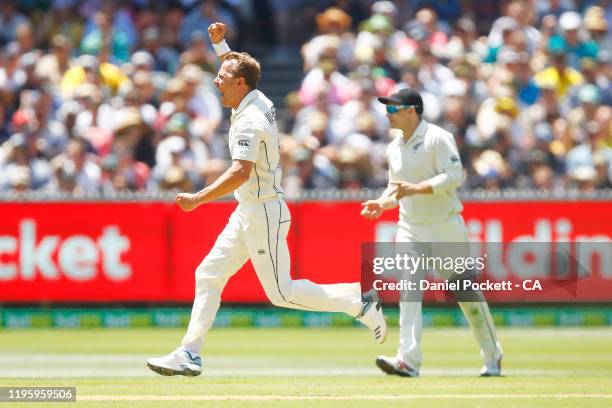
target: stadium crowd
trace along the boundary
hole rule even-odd
[[[212,81],[219,63],[209,44],[206,28],[215,20],[228,24],[232,48],[248,52],[249,41],[273,46],[270,58],[285,59],[284,49],[301,46],[304,74],[300,87],[286,97],[279,115],[284,188],[291,196],[303,190],[338,188],[351,189],[384,187],[387,181],[385,150],[391,136],[384,108],[375,98],[407,86],[419,91],[424,99],[424,118],[454,133],[467,176],[463,190],[525,188],[554,192],[574,188],[584,191],[612,187],[612,2],[559,0],[461,1],[382,1],[360,0],[314,1],[299,0],[203,1],[1,0],[0,11],[0,192],[36,190],[80,193],[129,191],[196,190],[210,183],[228,167],[227,114],[221,107]]]

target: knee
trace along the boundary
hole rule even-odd
[[[207,290],[220,290],[224,287],[225,281],[221,274],[215,273],[204,263],[198,267],[195,273],[196,291]]]
[[[287,307],[291,304],[293,291],[292,290],[292,286],[289,284],[285,285],[280,285],[276,286],[267,292],[268,297],[272,304],[279,307]]]

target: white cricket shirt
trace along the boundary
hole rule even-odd
[[[422,120],[410,139],[406,140],[401,136],[396,137],[389,145],[387,149],[387,155],[389,166],[389,181],[403,181],[416,184],[426,180],[431,184],[434,194],[419,194],[402,198],[400,202],[400,214],[399,227],[403,224],[421,224],[442,222],[455,214],[461,213],[463,207],[456,193],[457,189],[463,181],[463,170],[455,140],[452,134],[437,126]]]
[[[229,143],[230,153],[233,160],[246,160],[254,163],[249,179],[235,191],[234,195],[238,201],[249,201],[269,199],[284,193],[281,188],[280,143],[275,117],[275,109],[273,103],[259,90],[255,89],[247,94],[236,109],[232,111],[229,135]]]

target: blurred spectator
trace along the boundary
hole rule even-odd
[[[84,31],[84,23],[78,13],[74,13],[74,8],[77,4],[77,0],[53,0],[51,6],[51,10],[43,14],[42,20],[37,30],[38,41],[44,44],[53,46],[53,43],[49,44],[46,42],[50,39],[54,39],[60,35],[67,43],[74,44],[80,44],[81,39]]]
[[[303,107],[299,99],[299,95],[297,91],[289,93],[285,98],[286,114],[284,117],[280,117],[278,125],[281,132],[286,133],[290,133],[295,126],[297,116],[299,112]]]
[[[128,88],[124,88],[123,97],[123,107],[118,110],[117,114],[121,114],[122,110],[128,110],[134,108],[138,110],[144,123],[152,127],[157,116],[157,109],[151,104],[147,102],[147,98],[142,94],[141,90],[135,87],[130,87]]]
[[[424,31],[424,36],[423,41],[434,54],[438,56],[443,54],[443,50],[448,41],[447,35],[444,31],[439,23],[437,10],[427,7],[420,10],[416,13],[413,27],[417,27]]]
[[[183,168],[178,165],[173,165],[164,173],[163,178],[159,184],[159,189],[166,191],[193,191],[194,189],[188,177],[187,172]]]
[[[598,51],[598,44],[594,41],[590,39],[586,39],[581,38],[582,18],[577,12],[569,11],[562,14],[559,20],[559,28],[561,32],[559,35],[553,37],[551,40],[563,45],[564,51],[567,58],[567,62],[569,66],[575,69],[580,69],[580,59],[585,58],[596,58]]]
[[[587,168],[595,172],[595,157],[599,155],[608,163],[612,163],[612,150],[602,145],[598,137],[599,133],[599,125],[595,122],[588,122],[584,128],[584,136],[583,142],[579,144],[574,148],[568,152],[566,159],[566,169],[571,178],[579,169],[583,169],[582,171]]]
[[[87,20],[83,37],[89,37],[91,33],[101,30],[111,32],[120,35],[121,40],[115,40],[118,48],[117,53],[122,54],[119,50],[124,47],[130,50],[134,47],[138,40],[138,35],[131,16],[131,2],[115,0],[87,0],[81,3],[81,13],[87,17]],[[103,27],[100,26],[100,14],[104,15]],[[104,39],[105,43],[110,40]]]
[[[71,44],[69,39],[60,34],[56,34],[51,41],[51,48],[50,53],[41,57],[37,62],[35,70],[37,76],[42,79],[47,81],[55,86],[59,86],[62,78],[70,67],[71,59]]]
[[[32,101],[29,109],[29,131],[40,140],[40,148],[47,158],[53,157],[61,153],[66,147],[68,140],[68,133],[63,123],[53,117],[53,102],[52,95],[46,91],[31,91]]]
[[[600,153],[595,154],[593,159],[596,173],[595,187],[599,189],[608,189],[612,188],[612,168],[611,163],[612,163],[610,154],[607,156]]]
[[[542,83],[553,84],[559,97],[564,97],[571,87],[581,84],[583,80],[582,74],[567,65],[567,49],[565,40],[559,36],[551,38],[548,46],[548,50],[550,62],[550,66],[535,74],[535,80],[536,84],[541,85]]]
[[[291,174],[287,175],[286,185],[288,185],[288,190],[301,190],[326,189],[333,188],[339,185],[340,176],[338,171],[325,156],[316,154],[314,150],[304,146],[299,146],[292,155],[292,159],[295,163],[295,167]]]
[[[153,171],[153,178],[159,183],[163,181],[166,175],[174,166],[178,166],[183,169],[194,189],[198,190],[203,188],[204,184],[208,154],[205,144],[200,140],[188,136],[186,126],[184,131],[174,131],[172,135],[165,139],[158,145],[156,154],[157,160],[157,164]],[[173,127],[171,121],[169,126]],[[176,114],[177,117],[182,114]]]
[[[109,193],[116,191],[144,191],[149,180],[150,169],[146,164],[135,160],[131,150],[121,142],[117,142],[113,147],[113,152],[108,155],[102,162],[103,178],[102,186],[103,190]]]
[[[139,102],[144,106],[152,106],[156,111],[155,117],[151,118],[148,113],[143,112],[143,120],[152,127],[157,117],[157,107],[159,106],[158,93],[154,83],[153,77],[150,73],[143,71],[138,71],[133,76],[133,87],[138,93]],[[152,118],[154,122],[149,122]]]
[[[226,39],[231,42],[240,35],[240,31],[231,12],[221,6],[219,0],[203,0],[198,7],[195,7],[192,12],[187,15],[183,21],[180,30],[180,41],[183,46],[188,46],[191,41],[191,37],[194,32],[204,30],[211,24],[215,22],[221,22],[227,25],[227,30]]]
[[[150,27],[143,32],[142,39],[142,46],[141,51],[146,53],[152,57],[152,63],[150,69],[148,70],[161,71],[173,74],[177,71],[179,64],[179,52],[174,48],[164,44],[161,37],[162,33],[158,27]],[[133,58],[136,53],[131,57]]]
[[[423,84],[424,89],[439,97],[443,95],[443,89],[446,83],[454,78],[454,74],[451,70],[440,63],[440,62],[428,47],[421,47],[418,52],[418,57],[421,62],[421,66],[418,72],[418,79],[421,84]]]
[[[508,132],[512,145],[517,148],[522,149],[526,148],[527,142],[523,125],[518,116],[519,112],[519,106],[514,96],[510,90],[506,90],[502,88],[496,98],[489,98],[482,103],[476,118],[477,134],[478,139],[469,141],[476,145],[488,145],[493,142],[496,134],[500,129],[504,129]]]
[[[510,181],[511,178],[509,166],[500,153],[494,150],[485,150],[476,159],[473,166],[479,178],[476,184],[476,187],[487,191],[497,191],[511,186]]]
[[[30,23],[25,23],[17,26],[15,34],[15,40],[19,47],[22,53],[27,53],[33,50],[35,41],[34,39],[33,28]]]
[[[569,126],[574,129],[584,129],[587,123],[591,122],[595,123],[595,116],[597,108],[601,100],[599,89],[594,85],[583,85],[578,92],[578,98],[580,105],[571,111],[568,117]]]
[[[25,83],[27,79],[26,73],[24,72],[19,63],[19,60],[22,54],[17,43],[11,41],[3,50],[3,66],[0,66],[0,87],[13,94],[18,95]]]
[[[336,104],[330,103],[330,99],[329,95],[331,91],[329,86],[324,86],[318,90],[316,95],[315,104],[309,106],[305,106],[297,113],[292,133],[296,138],[301,140],[312,134],[314,130],[323,126],[324,134],[319,143],[323,145],[330,143],[340,142],[343,135],[342,124],[340,121],[340,107]]]
[[[401,76],[401,80],[391,92],[394,93],[404,88],[409,88],[413,89],[419,93],[423,99],[424,105],[428,107],[424,114],[425,119],[432,122],[436,122],[440,117],[442,110],[440,102],[440,98],[424,88],[418,77],[419,70],[418,67],[418,61],[414,61],[405,64],[402,70]]]
[[[380,135],[386,135],[388,130],[388,120],[386,116],[386,112],[384,106],[378,102],[376,95],[376,91],[373,80],[362,80],[359,85],[358,95],[356,99],[351,100],[342,106],[338,113],[342,135],[353,133],[357,130],[358,124],[358,119],[363,115],[368,115],[372,119],[375,132]]]
[[[495,72],[490,80],[489,89],[494,90],[500,87],[509,87],[517,97],[522,106],[529,106],[536,102],[539,96],[539,89],[534,80],[533,75],[529,63],[529,58],[526,52],[516,52],[513,48],[507,47],[500,52],[497,58],[497,65],[499,68]]]
[[[376,120],[374,116],[371,112],[365,112],[356,119],[356,127],[355,132],[348,135],[344,141],[344,145],[350,149],[341,150],[338,154],[338,159],[341,164],[349,164],[342,173],[344,178],[343,182],[350,182],[350,186],[346,185],[345,188],[360,186],[360,187],[379,188],[386,186],[388,173],[386,169],[386,150],[389,140],[386,136],[386,131],[379,133],[376,127]],[[349,160],[350,157],[354,157],[354,160]]]
[[[267,34],[273,37],[268,39],[279,45],[282,52],[293,45],[297,44],[301,44],[311,37],[311,32],[314,27],[316,14],[320,11],[321,2],[313,2],[306,0],[273,0],[255,2],[256,14],[256,27],[261,31],[271,30]],[[259,25],[268,22],[271,18],[274,23],[272,28],[270,25]],[[271,10],[271,16],[265,16],[266,12],[270,13]]]
[[[150,167],[154,166],[156,162],[155,151],[153,140],[153,132],[143,120],[138,108],[134,107],[122,110],[116,119],[114,119],[115,126],[114,130],[115,142],[120,142],[124,148],[128,150],[135,160],[143,163]]]
[[[581,166],[574,169],[569,173],[570,184],[570,188],[574,188],[579,190],[583,193],[592,193],[596,186],[597,180],[597,173],[595,169],[589,165]]]
[[[466,141],[474,142],[477,138],[476,132],[476,128],[474,124],[474,118],[469,116],[469,114],[464,108],[464,99],[459,97],[449,97],[444,101],[442,123],[445,129],[452,133],[455,137],[460,154],[464,160],[462,162],[466,162],[467,157],[465,154],[465,145]]]
[[[104,94],[108,96],[115,95],[120,87],[129,82],[129,78],[116,66],[107,62],[99,62],[94,56],[88,55],[82,55],[79,59],[78,64],[66,72],[63,77],[60,84],[62,94],[64,98],[70,99],[78,86],[84,83],[90,83],[101,87]]]
[[[208,43],[208,36],[202,31],[194,31],[191,36],[191,40],[189,48],[185,52],[180,55],[180,65],[183,66],[191,64],[196,65],[204,71],[210,73],[215,73],[217,62],[217,56],[209,50]]]
[[[536,6],[539,20],[542,22],[542,19],[547,16],[552,16],[558,20],[564,12],[571,11],[573,5],[570,1],[564,0],[536,0]]]
[[[312,39],[302,47],[302,53],[304,60],[304,66],[306,71],[316,67],[328,48],[330,43],[334,40],[338,65],[341,70],[345,70],[351,68],[355,47],[355,36],[350,30],[352,21],[351,17],[341,9],[336,7],[331,7],[316,16],[317,29],[319,34]]]
[[[116,64],[120,64],[128,61],[129,57],[130,47],[127,34],[118,27],[113,27],[110,14],[100,11],[95,14],[94,19],[95,26],[87,33],[83,37],[80,47],[81,51],[86,54],[99,55],[103,61],[107,61]]]
[[[0,4],[0,44],[3,45],[16,39],[17,28],[21,25],[30,23],[29,21],[25,16],[18,12],[17,8],[18,2],[15,0],[3,0]]]
[[[32,189],[33,190],[43,188],[49,181],[51,177],[51,169],[49,163],[42,154],[39,148],[39,141],[36,136],[22,133],[15,133],[2,146],[2,152],[0,160],[0,191]]]
[[[505,44],[504,35],[517,30],[523,32],[525,36],[527,48],[527,52],[531,55],[537,50],[541,40],[541,34],[539,30],[532,25],[534,18],[534,11],[528,1],[524,0],[512,0],[505,5],[505,10],[504,15],[495,21],[488,37],[489,46],[496,47]]]
[[[74,94],[74,98],[80,105],[81,110],[77,113],[75,123],[75,130],[77,134],[81,134],[85,133],[86,129],[93,127],[98,127],[111,130],[114,125],[113,121],[114,109],[108,103],[103,102],[101,93],[99,88],[95,85],[91,83],[83,83],[76,88]]]
[[[449,60],[453,60],[467,56],[474,56],[471,58],[476,58],[480,59],[484,58],[487,52],[487,48],[485,44],[479,41],[477,37],[477,32],[475,23],[471,20],[466,18],[460,18],[455,24],[453,34],[445,46],[444,49],[440,51],[441,56]]]
[[[65,153],[58,156],[53,160],[52,164],[55,169],[55,176],[60,179],[55,181],[55,184],[74,185],[73,193],[87,193],[99,191],[101,186],[101,178],[102,174],[101,169],[87,152],[87,143],[84,139],[76,138],[69,142]]]
[[[205,79],[210,79],[210,75],[208,75],[198,66],[194,64],[189,64],[182,67],[179,73],[179,78],[184,79],[187,91],[186,96],[188,101],[187,106],[194,116],[195,121],[194,126],[197,126],[198,132],[198,136],[203,137],[213,134],[219,125],[222,119],[222,112],[220,104],[216,94],[209,85],[205,85]]]
[[[310,105],[314,103],[316,92],[326,85],[331,87],[329,94],[330,102],[336,104],[343,104],[354,98],[357,94],[357,89],[354,83],[338,71],[337,55],[339,44],[338,38],[328,36],[326,39],[326,46],[319,59],[318,65],[308,72],[304,78],[300,90],[300,100],[303,105]]]
[[[598,50],[612,50],[612,37],[609,32],[608,23],[605,18],[605,9],[598,6],[593,6],[586,10],[584,18],[584,26],[590,37],[598,46]],[[607,9],[611,9],[609,5]]]

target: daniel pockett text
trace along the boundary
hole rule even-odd
[[[574,245],[570,243],[513,243],[370,243],[362,245],[361,271],[362,275],[362,288],[373,288],[381,292],[398,292],[391,298],[403,301],[421,301],[425,291],[435,291],[462,301],[478,301],[483,293],[498,301],[533,301],[536,296],[553,297],[560,300],[578,299],[577,284],[590,276],[590,269],[594,264],[585,254],[604,257],[608,255],[607,248]]]

